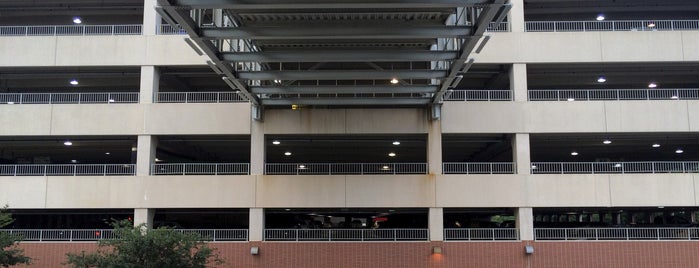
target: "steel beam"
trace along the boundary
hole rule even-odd
[[[244,72],[238,72],[239,79],[256,80],[379,80],[383,79],[388,80],[395,78],[400,79],[440,79],[447,75],[447,71],[423,70],[387,70],[383,71],[367,70],[327,70],[305,71],[296,71],[290,70],[288,71],[266,71]]]
[[[254,94],[323,94],[331,93],[346,94],[351,94],[355,93],[359,94],[370,93],[433,93],[437,91],[438,86],[382,86],[376,85],[378,86],[282,86],[278,87],[270,86],[261,86],[251,87],[251,92]]]
[[[416,50],[314,50],[310,51],[306,50],[301,51],[275,52],[234,52],[222,53],[222,59],[226,61],[237,62],[386,62],[409,61],[442,61],[451,60],[458,57],[458,51],[438,51]]]
[[[282,26],[278,27],[260,26],[227,27],[215,28],[204,28],[199,30],[203,39],[239,39],[262,40],[278,40],[293,39],[316,40],[351,39],[423,39],[458,37],[471,35],[472,31],[470,27],[462,26],[370,26],[363,27],[339,25],[340,26],[323,26],[319,25],[311,27],[302,27]]]
[[[491,0],[383,0],[379,1],[363,0],[258,0],[254,1],[244,0],[170,0],[173,6],[179,6],[196,9],[213,9],[217,8],[241,10],[258,9],[365,9],[388,8],[392,9],[405,8],[450,8],[461,7],[485,4],[492,2]]]
[[[420,99],[418,98],[316,98],[312,99],[300,98],[292,98],[288,99],[262,99],[262,105],[291,105],[295,104],[304,105],[418,105],[423,106],[429,103],[431,99],[425,98]]]

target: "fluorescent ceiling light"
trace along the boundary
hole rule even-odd
[[[573,98],[568,98],[567,101],[575,101],[575,99]]]
[[[657,148],[661,147],[661,145],[657,143],[656,143],[652,145],[653,148]]]
[[[82,22],[82,21],[80,17],[74,17],[73,19],[73,23],[77,24],[81,24]]]
[[[611,140],[607,139],[606,138],[603,142],[603,144],[610,144],[613,142]]]
[[[400,141],[395,141],[391,144],[396,145],[400,145],[401,144]]]
[[[78,85],[79,83],[76,79],[72,79],[69,83],[72,85]]]
[[[682,149],[678,148],[675,152],[675,153],[680,154],[684,152]]]
[[[272,144],[277,145],[279,145],[281,142],[278,140],[274,140],[273,139]]]
[[[388,153],[388,156],[391,157],[395,157],[396,155],[396,153],[392,152]]]
[[[597,21],[601,21],[605,20],[605,18],[604,14],[599,14],[596,18]]]
[[[289,156],[293,154],[292,153],[287,151],[287,152],[284,153],[285,156]]]
[[[575,151],[574,151],[572,152],[571,153],[572,156],[577,156],[579,153]]]
[[[390,81],[391,84],[398,84],[399,82],[400,81],[396,78],[392,78]]]
[[[598,76],[597,82],[602,83],[606,82],[607,81],[605,77],[604,76],[600,76],[599,78]]]
[[[70,146],[74,144],[70,141],[68,139],[66,142],[65,140],[63,144],[66,146]]]
[[[656,88],[657,86],[658,85],[654,82],[652,82],[648,84],[648,88]]]

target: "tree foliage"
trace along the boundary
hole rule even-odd
[[[143,224],[135,227],[129,220],[113,222],[114,232],[114,239],[105,239],[98,242],[99,249],[95,252],[67,253],[67,264],[77,268],[95,267],[100,268],[203,268],[208,265],[224,263],[216,253],[203,242],[200,235],[189,233],[182,233],[169,228],[161,228],[145,231]]]
[[[21,236],[11,235],[7,232],[0,231],[0,267],[8,267],[13,265],[22,264],[29,264],[31,260],[29,257],[24,256],[23,250],[16,246],[18,242],[22,240]],[[13,222],[11,214],[6,211],[7,207],[6,205],[4,208],[0,208],[0,229],[4,228]]]

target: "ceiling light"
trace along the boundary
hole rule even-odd
[[[388,170],[389,168],[389,166],[382,166],[383,171],[384,170]]]
[[[577,156],[579,153],[575,151],[574,151],[572,152],[571,153],[572,156]]]
[[[573,101],[576,99],[572,98],[568,98],[567,101]]]
[[[108,99],[109,104],[110,103],[114,103],[116,101],[113,99]]]
[[[274,145],[279,145],[281,142],[278,140],[273,140],[272,143]]]
[[[72,162],[70,163],[77,163],[78,161],[74,159],[70,161]]]
[[[292,209],[287,209],[289,208],[285,209],[285,211],[290,211]]]
[[[81,24],[82,22],[82,21],[80,17],[74,17],[73,19],[73,23],[77,24]]]
[[[304,169],[307,167],[304,165],[299,165],[298,168],[300,169]]]
[[[599,78],[598,76],[597,82],[602,83],[606,82],[607,81],[605,77],[604,76],[600,76]]]
[[[647,25],[648,28],[653,28],[657,25],[653,22],[649,22]]]
[[[399,82],[400,81],[396,78],[392,78],[390,81],[391,84],[398,84]]]
[[[287,152],[284,153],[285,156],[289,156],[293,154],[292,153],[287,151]]]
[[[648,88],[656,88],[657,86],[658,85],[654,82],[652,82],[648,84]]]
[[[657,148],[661,147],[661,145],[657,143],[656,143],[652,145],[653,148]]]
[[[598,14],[598,16],[596,18],[597,21],[601,21],[605,20],[605,18],[604,14]]]
[[[132,152],[136,152],[137,151],[137,147],[132,147],[131,150]]]
[[[388,153],[388,156],[391,157],[395,157],[396,155],[396,153],[392,152]]]
[[[110,155],[112,153],[108,152],[105,152],[105,155]]]
[[[161,162],[162,160],[158,158],[155,158],[155,162]]]
[[[679,96],[675,95],[671,96],[671,99],[676,100],[680,99],[679,98]]]
[[[282,82],[282,80],[278,80],[276,78],[273,82],[276,84],[281,84]]]
[[[16,103],[9,101],[11,102],[8,102],[6,103],[11,105]]]
[[[535,165],[531,165],[532,170],[533,169],[537,169],[537,166]]]
[[[400,141],[395,141],[391,144],[396,145],[400,145],[401,144]]]
[[[76,79],[72,79],[69,83],[72,85],[78,85],[79,83]]]
[[[65,140],[63,144],[66,146],[70,146],[74,144],[70,141],[68,139],[66,142]]]
[[[684,152],[682,149],[678,148],[675,152],[675,153],[680,154]]]
[[[606,138],[603,142],[603,144],[610,144],[613,142],[611,140],[607,139]]]
[[[616,168],[620,168],[623,166],[619,163],[618,163],[613,166]]]

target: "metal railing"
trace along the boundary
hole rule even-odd
[[[666,227],[662,228],[534,228],[535,240],[699,240],[699,228],[693,227],[686,227],[682,228],[672,227]]]
[[[578,32],[601,31],[672,31],[699,30],[699,20],[622,20],[618,21],[529,21],[525,22],[525,31],[530,32]]]
[[[400,174],[427,174],[427,163],[267,163],[265,166],[265,174],[272,175],[348,175],[383,174],[389,175]]]
[[[234,92],[227,92],[222,92],[158,92],[156,102],[163,103],[221,103],[242,102],[246,102],[238,93]]]
[[[249,175],[249,163],[170,163],[166,164],[152,164],[152,174],[155,175]]]
[[[428,239],[428,228],[406,228],[404,229],[265,229],[264,233],[266,241],[424,241]]]
[[[0,26],[0,36],[66,36],[99,35],[140,35],[142,32],[142,25],[136,24],[130,25],[53,25],[31,26]]]
[[[488,32],[509,32],[509,23],[507,22],[502,22],[496,27],[494,22],[490,22],[487,29],[485,30]]]
[[[174,229],[177,231],[184,233],[192,233],[200,235],[205,241],[248,241],[248,229]]]
[[[699,89],[564,89],[562,90],[528,90],[528,96],[530,101],[598,101],[621,100],[695,100],[699,99]]]
[[[531,168],[531,174],[616,174],[639,173],[694,173],[699,172],[699,161],[687,161],[683,162],[675,161],[650,161],[646,162],[533,162]]]
[[[103,176],[126,175],[135,175],[135,164],[19,164],[17,165],[0,165],[0,176]]]
[[[449,92],[448,92],[444,99],[446,101],[512,101],[512,95],[510,90],[454,90]]]
[[[104,103],[108,104],[113,103],[139,103],[139,92],[112,92],[110,93],[0,93],[0,104],[97,104]]]
[[[185,31],[177,26],[173,26],[169,24],[162,24],[158,29],[158,34],[163,35],[186,35],[186,31]]]
[[[446,174],[514,174],[514,163],[510,162],[482,162],[484,163],[472,162],[469,163],[465,162],[443,162],[443,173]]]
[[[444,239],[448,241],[451,240],[481,241],[485,241],[492,240],[490,241],[505,240],[518,240],[518,229],[510,228],[444,228]]]
[[[2,232],[18,236],[24,241],[94,241],[104,239],[112,239],[116,238],[112,229],[0,229],[0,232]]]

